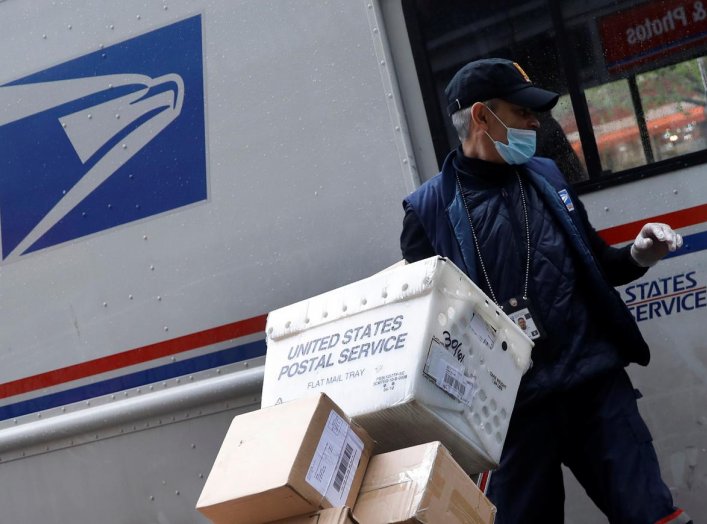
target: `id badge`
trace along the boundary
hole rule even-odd
[[[540,323],[538,315],[533,313],[533,308],[529,300],[521,297],[522,298],[512,298],[502,305],[503,312],[532,340],[536,341],[544,337],[545,333]]]

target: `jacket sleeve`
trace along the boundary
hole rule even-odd
[[[403,227],[400,240],[402,255],[407,262],[411,263],[428,258],[436,254],[418,217],[409,204],[404,203],[405,215],[403,221]]]
[[[630,251],[631,244],[625,246],[620,248],[616,248],[609,245],[601,238],[589,221],[587,213],[578,197],[574,202],[578,202],[578,209],[589,240],[590,246],[597,261],[604,272],[609,282],[612,286],[624,285],[644,275],[648,269],[640,266],[635,262],[631,256]]]

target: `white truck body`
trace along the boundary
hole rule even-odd
[[[437,170],[399,0],[125,0],[120,2],[36,0],[0,0],[0,358],[0,521],[15,524],[150,523],[169,524],[207,522],[194,507],[232,416],[259,407],[267,312],[368,276],[398,261],[403,197]],[[632,184],[584,195],[594,226],[603,230],[669,213],[689,218],[680,231],[697,247],[650,270],[643,288],[623,288],[626,300],[644,303],[681,297],[669,312],[654,305],[639,324],[654,350],[649,368],[631,368],[669,485],[697,522],[707,514],[703,493],[707,487],[707,354],[705,320],[707,186],[690,168],[641,182],[639,199]],[[585,496],[570,486],[567,500],[568,523],[596,522]],[[651,281],[663,288],[650,294]]]

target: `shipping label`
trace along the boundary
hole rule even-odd
[[[496,329],[494,328],[488,323],[476,312],[474,312],[469,324],[469,328],[472,334],[476,336],[481,343],[489,349],[491,349],[495,343],[496,339]]]
[[[364,447],[363,443],[350,426],[339,414],[332,410],[329,416],[306,476],[306,481],[335,508],[345,505]]]
[[[427,360],[425,364],[423,372],[430,379],[440,388],[450,395],[466,405],[471,406],[477,387],[475,376],[467,376],[465,372],[465,366],[443,343],[434,337],[431,342]]]

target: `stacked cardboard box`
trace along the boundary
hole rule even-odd
[[[417,446],[373,456],[369,463],[352,513],[348,507],[326,509],[316,513],[279,521],[275,524],[493,524],[497,510],[438,441]]]
[[[435,442],[371,456],[372,442],[364,430],[351,421],[326,395],[320,394],[236,417],[231,424],[196,507],[215,524],[494,524],[495,508],[484,496],[441,443]]]
[[[323,508],[353,506],[373,447],[371,438],[323,393],[235,417],[221,446],[196,507],[215,524],[259,524],[313,512]]]
[[[361,524],[391,524],[396,523],[419,524],[494,524],[496,508],[484,495],[443,446],[438,442],[426,444],[373,456],[369,464],[354,509],[354,515]]]
[[[496,510],[442,445],[436,442],[376,455],[370,458],[373,443],[365,432],[354,424],[324,393],[236,417],[227,433],[197,505],[198,509],[216,524],[260,524],[270,522],[284,524],[493,524]]]

